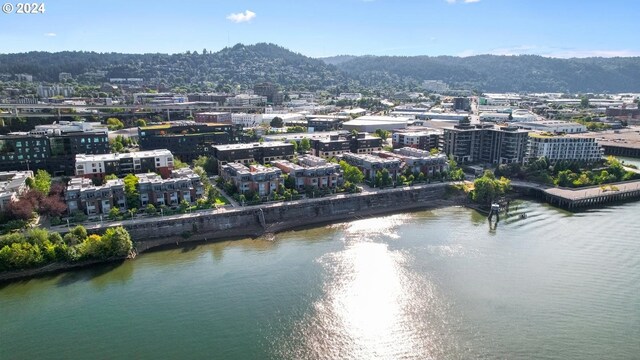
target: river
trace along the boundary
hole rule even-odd
[[[636,359],[640,356],[640,203],[627,203],[573,214],[536,202],[520,201],[512,205],[512,214],[492,229],[482,215],[469,209],[455,207],[379,217],[278,234],[272,239],[250,239],[198,245],[146,253],[132,261],[0,285],[0,359],[127,359],[281,359]]]

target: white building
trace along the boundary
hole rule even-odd
[[[509,121],[509,118],[510,114],[508,113],[486,112],[482,113],[480,113],[479,117],[480,121],[491,122],[505,122]]]
[[[363,97],[361,93],[340,93],[338,97],[339,100],[359,100]]]
[[[27,179],[33,177],[33,171],[10,171],[8,172],[0,172],[0,211],[5,211],[8,204],[12,201],[17,199],[19,195],[20,195],[28,189],[27,183]]]
[[[449,90],[449,85],[440,80],[425,80],[423,83],[423,88],[428,91],[431,92],[445,92]]]
[[[231,113],[232,121],[233,125],[240,125],[244,127],[254,127],[264,123],[264,119],[262,114],[235,113]]]
[[[596,142],[594,138],[570,136],[554,136],[530,132],[529,139],[527,157],[531,159],[536,159],[542,157],[547,157],[551,163],[562,160],[592,162],[602,159],[604,152],[603,148]]]
[[[517,109],[512,112],[512,120],[509,121],[512,122],[533,122],[537,120],[537,119],[536,115],[527,110],[523,109]]]
[[[553,133],[557,134],[560,133],[564,133],[569,134],[586,132],[588,130],[586,126],[578,123],[554,120],[543,120],[545,121],[529,122],[521,122],[515,125],[521,128],[531,130]]]
[[[42,98],[47,98],[51,97],[58,96],[70,97],[74,95],[75,91],[73,86],[67,86],[57,85],[47,86],[39,85],[37,91],[38,96]]]
[[[343,123],[343,129],[348,131],[355,130],[363,132],[373,132],[378,129],[384,130],[405,129],[408,123],[411,119],[407,117],[377,116],[361,116],[359,118]]]

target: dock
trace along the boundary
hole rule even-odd
[[[607,203],[631,200],[640,199],[640,179],[633,181],[608,184],[600,186],[593,186],[581,188],[569,188],[553,187],[540,184],[518,181],[513,181],[512,186],[516,189],[525,190],[538,197],[542,198],[547,202],[552,205],[571,210],[575,209],[592,207]]]

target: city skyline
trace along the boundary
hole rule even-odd
[[[181,53],[187,51],[216,51],[236,43],[251,44],[262,42],[273,43],[311,57],[320,57],[340,55],[431,55],[469,56],[483,54],[508,55],[531,54],[561,58],[599,56],[640,56],[640,49],[635,41],[634,21],[640,14],[640,5],[630,0],[617,0],[606,3],[569,1],[558,3],[549,0],[533,1],[486,0],[444,0],[392,2],[388,0],[331,0],[320,2],[260,1],[217,2],[193,1],[176,4],[128,3],[122,0],[85,3],[61,0],[54,3],[45,1],[45,14],[0,14],[0,40],[4,45],[2,53],[37,51],[82,51],[140,53]]]

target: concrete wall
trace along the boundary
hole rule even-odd
[[[417,209],[434,206],[435,202],[443,198],[447,184],[442,183],[419,187],[390,189],[368,194],[343,195],[306,201],[280,203],[244,208],[227,212],[209,213],[173,218],[155,219],[151,221],[125,226],[135,241],[139,252],[158,246],[188,241],[211,240],[238,237],[253,237],[298,227],[333,221],[346,221],[370,215],[405,210]]]

